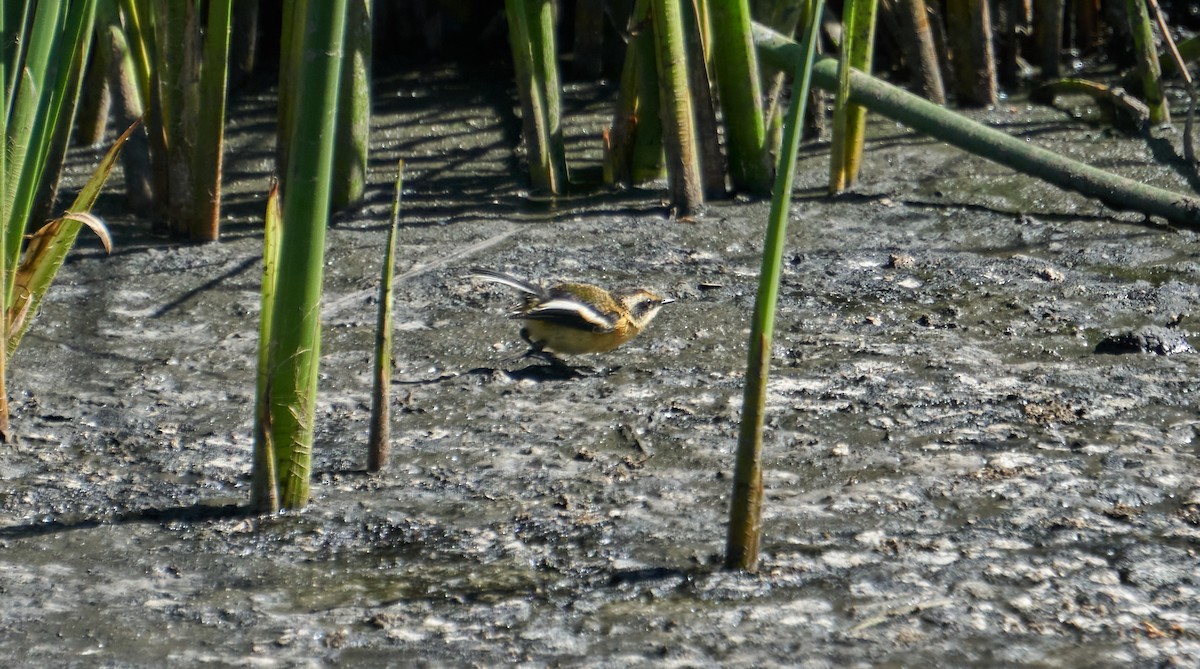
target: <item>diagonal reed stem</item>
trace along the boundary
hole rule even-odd
[[[913,129],[982,157],[1042,179],[1061,188],[1094,198],[1115,209],[1135,210],[1148,215],[1160,216],[1178,225],[1200,229],[1200,199],[1128,179],[1078,162],[963,117],[863,73],[853,71],[850,78],[850,100]],[[764,60],[781,69],[801,57],[799,45],[766,27],[756,24],[754,28],[755,42]],[[813,85],[832,91],[837,84],[837,61],[824,57],[814,66]]]

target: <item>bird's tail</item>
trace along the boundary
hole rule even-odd
[[[541,287],[507,274],[483,268],[475,267],[470,269],[470,274],[475,277],[489,281],[505,285],[528,295],[539,296],[543,295],[545,291]]]

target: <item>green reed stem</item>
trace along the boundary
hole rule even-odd
[[[283,234],[280,242],[279,287],[275,302],[270,365],[270,422],[280,487],[281,507],[295,510],[308,504],[320,343],[320,316],[325,238],[330,208],[334,138],[338,113],[338,96],[347,10],[346,4],[311,0],[305,4],[302,57],[303,67],[297,69],[295,108],[286,177],[283,183]]]
[[[186,212],[188,236],[193,240],[214,241],[218,239],[220,231],[221,190],[223,163],[224,131],[229,63],[229,50],[232,21],[232,0],[210,0],[198,87],[193,94],[198,96],[196,103],[188,105],[188,113],[194,115],[194,119],[189,125],[194,131],[194,146],[207,148],[196,152],[190,157],[194,164],[191,177],[193,211]]]
[[[839,63],[839,83],[835,97],[832,134],[829,189],[831,193],[839,193],[854,184],[860,170],[865,139],[865,108],[849,101],[849,78],[851,69],[870,73],[873,51],[877,0],[851,0],[846,4],[843,22],[843,38]]]
[[[770,191],[771,172],[766,151],[766,135],[762,107],[762,95],[759,70],[751,36],[750,8],[747,0],[731,0],[709,3],[711,17],[713,61],[720,97],[728,149],[730,175],[735,189],[755,194],[764,194]]]
[[[554,32],[553,9],[550,0],[505,0],[506,14],[508,20],[517,86],[522,108],[523,131],[531,170],[531,182],[535,188],[553,194],[560,193],[566,187],[567,173],[561,126],[560,88]]]
[[[799,48],[802,58],[793,61],[793,83],[775,182],[750,339],[741,423],[736,458],[725,561],[726,568],[753,571],[757,568],[761,538],[763,494],[762,439],[771,348],[779,286],[782,273],[784,244],[798,149],[803,132],[803,120],[808,93],[824,1],[816,0],[810,8],[804,40]]]
[[[338,125],[332,203],[333,210],[341,209],[361,200],[366,188],[369,154],[371,97],[372,19],[371,0],[350,0],[348,17],[346,56],[344,60],[341,84],[342,107],[345,111],[343,119]]]

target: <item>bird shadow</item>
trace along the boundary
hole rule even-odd
[[[90,529],[103,526],[139,523],[193,522],[230,519],[253,516],[257,513],[247,505],[233,504],[199,503],[195,504],[169,507],[136,509],[112,514],[67,516],[55,519],[9,526],[0,528],[0,538],[17,539],[77,530]]]
[[[529,381],[536,382],[561,381],[612,376],[622,368],[618,366],[601,368],[586,366],[575,366],[559,363],[535,364],[513,369],[507,369],[496,367],[477,367],[461,372],[455,372],[424,379],[392,380],[395,385],[433,385],[464,376],[489,377],[502,376],[515,381]]]

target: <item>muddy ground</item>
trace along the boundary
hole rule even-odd
[[[105,257],[90,240],[73,256],[14,362],[10,384],[19,443],[3,446],[0,474],[0,654],[7,666],[408,666],[1191,667],[1200,663],[1200,464],[1197,450],[1200,359],[1195,353],[1104,355],[1093,352],[1104,337],[1154,325],[1187,338],[1200,328],[1200,241],[1196,233],[1145,224],[879,121],[874,124],[863,184],[852,196],[825,199],[826,144],[805,145],[794,205],[769,401],[764,556],[757,576],[720,570],[746,342],[767,204],[717,203],[692,225],[665,219],[661,189],[577,195],[554,208],[527,198],[511,149],[516,128],[504,86],[429,74],[381,83],[370,199],[331,229],[313,497],[309,510],[272,517],[247,516],[261,212],[270,167],[271,97],[242,98],[232,119],[225,242],[183,246],[153,237],[110,196],[103,202],[118,248]],[[603,372],[583,379],[552,379],[523,360],[506,290],[463,278],[474,264],[550,279],[651,286],[676,298],[644,335],[622,350],[585,361]],[[405,224],[400,243],[392,468],[380,477],[364,474],[375,287],[394,162],[408,160]],[[1187,176],[1162,163],[1180,143],[1178,130],[1157,129],[1151,139],[1120,136],[1060,112],[1013,103],[978,117],[1038,143],[1149,182],[1187,190]],[[603,117],[588,116],[571,127],[574,157],[594,155]],[[572,110],[596,110],[612,91],[572,88]],[[73,175],[95,162],[96,150],[72,155]]]

